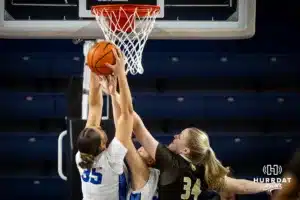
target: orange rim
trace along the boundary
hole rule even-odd
[[[109,16],[109,13],[112,13],[120,10],[121,7],[127,14],[132,14],[136,11],[139,17],[143,17],[150,16],[160,11],[160,7],[156,5],[148,5],[128,4],[110,4],[108,5],[103,5],[93,6],[91,10],[92,10],[92,14],[97,15],[97,13],[103,13],[101,14],[105,17]],[[120,12],[121,17],[127,17],[124,12]],[[102,12],[104,10],[107,12]]]

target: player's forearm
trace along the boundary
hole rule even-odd
[[[158,143],[145,126],[142,120],[137,113],[134,112],[133,119],[133,132],[139,142],[145,149],[150,155],[153,159],[155,159],[155,155],[158,144]]]
[[[93,73],[91,73],[90,80],[89,97],[89,106],[101,106],[101,108],[103,104],[103,100],[101,86],[98,80],[96,75]]]
[[[272,186],[270,184],[264,183],[259,183],[252,181],[245,180],[243,179],[239,179],[238,181],[239,187],[236,188],[236,191],[233,191],[237,194],[253,194],[263,192],[270,190]]]
[[[139,115],[135,112],[134,113],[134,117],[133,128],[133,132],[139,143],[143,146],[143,143],[145,143],[145,138],[143,133],[145,132],[145,128],[147,130],[144,125],[142,120]]]
[[[115,94],[111,96],[112,102],[112,106],[113,114],[114,122],[115,126],[117,126],[117,122],[120,116],[120,108],[119,101],[120,103],[119,98],[120,98],[118,93]]]
[[[128,83],[127,78],[124,70],[123,72],[121,72],[118,78],[120,93],[120,105],[121,113],[132,113],[133,111],[132,99],[131,94]]]
[[[86,125],[87,127],[92,126],[94,126],[99,127],[101,122],[102,112],[103,103],[103,99],[101,87],[97,79],[96,74],[95,76],[92,72],[91,75],[90,80],[89,99],[89,106],[88,117]]]

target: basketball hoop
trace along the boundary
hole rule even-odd
[[[129,72],[133,75],[138,74],[136,73],[142,74],[144,70],[141,62],[143,50],[148,37],[154,26],[155,20],[158,15],[160,10],[160,6],[148,5],[122,4],[114,4],[110,5],[105,5],[93,6],[91,10],[96,19],[99,26],[103,32],[106,40],[113,42],[116,45],[124,52],[126,59],[127,65],[126,72]]]

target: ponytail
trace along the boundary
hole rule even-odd
[[[206,152],[203,162],[205,169],[205,173],[204,177],[206,182],[207,182],[209,188],[215,190],[219,191],[223,188],[224,184],[224,180],[225,176],[229,173],[229,169],[224,167],[221,162],[217,159],[215,154],[213,150],[209,147]]]
[[[79,164],[78,164],[81,168],[86,169],[91,169],[94,162],[96,156],[100,154],[102,150],[100,146],[101,144],[101,138],[99,133],[98,133],[100,130],[96,128],[90,128],[86,127],[88,128],[83,129],[79,135],[77,141],[77,146],[79,153],[80,151],[80,156],[81,160]]]
[[[204,177],[209,189],[220,191],[223,188],[225,176],[228,174],[229,170],[223,166],[221,162],[217,159],[214,152],[210,147],[208,135],[204,132],[196,128],[188,128],[183,131],[187,131],[188,135],[187,146],[190,150],[188,157],[194,165],[200,165],[204,166],[205,170]]]
[[[95,156],[89,154],[81,153],[80,152],[81,161],[79,162],[79,166],[84,169],[91,169],[95,159]]]

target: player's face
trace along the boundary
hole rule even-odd
[[[149,153],[142,147],[141,146],[138,150],[138,152],[140,156],[147,165],[150,166],[153,164],[154,164],[154,162]]]
[[[171,144],[169,144],[168,148],[172,151],[179,154],[182,153],[183,153],[184,149],[186,149],[186,146],[187,134],[185,130],[184,130],[179,134],[175,135],[173,140]]]

